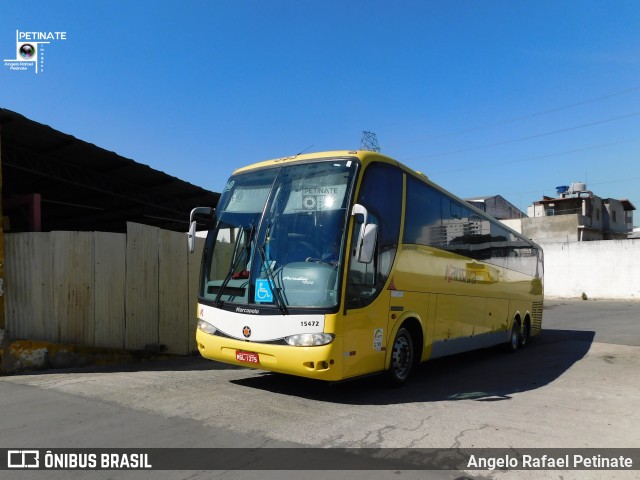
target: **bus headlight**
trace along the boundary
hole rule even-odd
[[[215,334],[217,330],[214,326],[207,322],[201,319],[198,320],[197,328],[203,332],[207,334],[211,334],[211,335]]]
[[[285,340],[289,345],[294,346],[316,346],[325,345],[329,343],[334,340],[334,335],[325,333],[314,333],[312,334],[298,334],[286,337],[285,336]]]

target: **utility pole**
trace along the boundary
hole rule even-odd
[[[363,131],[362,134],[360,148],[362,150],[377,152],[380,152],[380,147],[378,143],[377,137],[375,133],[367,131]]]

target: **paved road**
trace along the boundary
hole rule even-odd
[[[60,371],[0,377],[0,448],[57,447],[278,447],[282,446],[402,448],[495,447],[640,447],[640,306],[640,302],[571,301],[553,300],[546,302],[542,334],[524,350],[510,356],[495,348],[423,364],[411,383],[400,389],[386,389],[376,377],[333,386],[302,379],[237,368],[194,358],[110,368]],[[602,472],[466,472],[466,478],[602,478]],[[220,471],[216,472],[154,472],[153,478],[282,478],[279,472]],[[13,473],[7,478],[148,478],[143,472],[46,472]],[[350,472],[351,478],[462,478],[460,472]],[[333,472],[289,472],[286,478],[336,478]],[[637,478],[637,472],[619,472],[607,478]]]
[[[545,302],[544,321],[544,329],[562,329],[579,331],[594,332],[594,342],[608,343],[632,346],[640,346],[640,301],[634,301],[570,300],[552,299]]]

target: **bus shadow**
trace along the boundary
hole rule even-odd
[[[540,388],[554,381],[588,353],[596,332],[567,330],[543,330],[526,348],[513,354],[507,353],[498,348],[484,349],[423,363],[407,384],[400,388],[389,388],[380,375],[332,385],[318,381],[266,372],[260,375],[230,381],[236,385],[325,402],[356,405],[379,405],[426,402],[469,400],[484,402],[510,400],[514,394]]]

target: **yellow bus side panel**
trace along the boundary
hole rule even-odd
[[[385,351],[383,347],[387,344],[389,333],[387,328],[388,292],[384,290],[375,301],[369,307],[351,310],[342,318],[343,352],[343,378],[349,378],[383,370],[385,361]]]
[[[431,297],[430,293],[402,291],[390,291],[390,305],[388,325],[389,334],[388,337],[387,356],[384,368],[388,368],[391,358],[391,351],[394,339],[397,332],[404,322],[410,319],[416,319],[421,326],[423,342],[420,350],[418,345],[414,345],[414,348],[419,349],[417,352],[422,361],[428,359],[430,355],[434,330],[434,323],[426,320],[430,318],[434,318],[430,315],[430,303]]]

